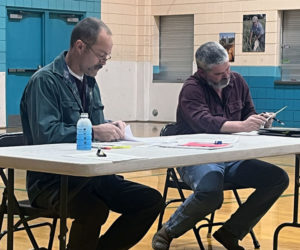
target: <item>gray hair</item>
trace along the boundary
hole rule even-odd
[[[198,69],[202,69],[206,71],[208,71],[213,67],[211,66],[222,64],[229,61],[228,53],[227,52],[225,48],[217,42],[207,42],[199,47],[196,52],[195,57]]]
[[[112,35],[112,33],[108,26],[102,21],[99,19],[91,17],[87,17],[76,24],[71,34],[70,47],[73,47],[75,43],[77,40],[81,40],[87,43],[91,46],[97,41],[98,36],[102,29],[106,31],[108,35]]]
[[[252,22],[257,22],[258,21],[258,17],[257,16],[253,16],[252,18]]]

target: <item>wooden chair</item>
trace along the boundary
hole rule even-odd
[[[178,178],[174,168],[168,168],[167,171],[164,189],[163,194],[163,200],[165,204],[164,208],[161,210],[158,223],[158,231],[162,227],[164,212],[167,206],[172,203],[177,202],[184,202],[185,198],[183,190],[192,190],[190,187],[179,178]],[[214,222],[214,217],[215,213],[211,213],[210,218],[203,218],[207,222],[198,226],[198,227],[194,226],[193,231],[198,243],[201,250],[205,249],[201,240],[200,233],[200,229],[204,227],[208,227],[208,232],[207,237],[210,238],[213,226],[219,226],[224,224],[224,222]],[[231,190],[233,193],[239,206],[242,204],[239,196],[237,190],[240,189],[245,189],[245,187],[235,186],[230,183],[224,183],[224,191]],[[176,124],[170,123],[163,127],[160,133],[160,136],[165,136],[172,135],[176,134]],[[167,201],[167,194],[169,188],[174,188],[178,191],[180,198]],[[249,232],[252,238],[255,249],[261,248],[260,245],[252,229],[250,232]]]
[[[28,236],[35,250],[42,249],[46,249],[51,250],[52,248],[55,232],[57,221],[59,215],[53,211],[45,209],[37,208],[31,206],[29,200],[24,200],[18,201],[14,195],[14,207],[13,211],[14,215],[20,216],[15,224],[13,230],[15,231],[26,230]],[[7,230],[1,231],[3,222],[4,214],[7,214],[7,190],[8,182],[7,177],[4,171],[4,168],[0,168],[0,174],[4,187],[1,205],[0,206],[0,240],[7,234]],[[0,135],[0,147],[11,146],[19,146],[24,145],[23,133],[5,133]],[[50,226],[50,232],[48,246],[47,248],[40,248],[37,243],[31,229],[39,227],[44,226]],[[52,223],[46,222],[35,224],[30,224],[30,226],[28,222],[41,217],[46,218],[52,218]]]

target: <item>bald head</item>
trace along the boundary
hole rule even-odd
[[[77,23],[72,32],[71,36],[70,47],[72,48],[77,40],[81,40],[87,43],[91,46],[96,43],[99,33],[103,30],[105,30],[108,35],[112,35],[112,33],[108,26],[102,21],[99,19],[91,17],[88,17],[84,19]]]

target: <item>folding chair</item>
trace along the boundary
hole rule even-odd
[[[158,223],[158,231],[162,226],[164,212],[167,206],[172,203],[177,202],[184,202],[185,198],[183,190],[192,190],[190,187],[179,178],[178,178],[174,168],[168,168],[167,171],[165,185],[163,193],[163,200],[165,204],[164,208],[161,210]],[[224,224],[224,222],[214,222],[214,217],[215,213],[211,213],[210,218],[203,218],[207,223],[202,224],[197,227],[195,226],[192,228],[198,243],[201,250],[205,249],[201,240],[200,233],[200,229],[204,227],[208,227],[208,232],[207,237],[210,238],[213,226],[219,226]],[[230,183],[224,183],[224,191],[229,190],[233,190],[234,195],[239,207],[242,203],[238,194],[237,189],[245,189],[245,187],[235,186]],[[165,136],[172,135],[176,134],[176,124],[170,123],[163,127],[160,133],[160,136]],[[168,189],[170,188],[174,188],[178,191],[180,198],[171,200],[166,202],[167,197]],[[249,232],[252,238],[255,249],[260,248],[260,245],[252,229],[250,232]]]
[[[18,221],[14,225],[13,230],[16,231],[26,230],[28,236],[35,250],[42,249],[46,249],[51,250],[52,248],[55,232],[57,221],[59,215],[53,211],[45,209],[37,208],[31,206],[29,200],[24,200],[18,201],[14,195],[14,205],[13,214],[19,216]],[[3,222],[4,214],[7,214],[7,190],[8,182],[7,177],[4,171],[4,168],[0,168],[0,175],[4,185],[4,189],[3,193],[2,200],[0,207],[0,240],[7,234],[7,230],[1,231]],[[50,232],[48,246],[47,248],[39,248],[31,229],[34,228],[41,227],[44,226],[50,226]],[[4,134],[0,134],[0,147],[9,146],[19,146],[24,145],[23,133],[6,133]],[[29,225],[28,222],[41,217],[54,219],[51,222],[53,223],[47,222]]]

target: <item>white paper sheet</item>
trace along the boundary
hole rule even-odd
[[[68,157],[77,158],[83,158],[98,159],[99,161],[112,162],[126,161],[131,160],[138,159],[142,159],[145,157],[138,157],[138,156],[122,154],[114,153],[110,150],[104,150],[106,157],[100,157],[96,155],[96,151],[94,150],[91,151],[74,154],[65,155]]]
[[[236,136],[229,139],[224,137],[225,138],[223,138],[219,136],[216,140],[216,138],[211,138],[207,137],[200,140],[194,139],[196,140],[190,139],[182,139],[172,142],[164,142],[160,144],[159,143],[158,146],[163,147],[180,148],[189,149],[197,149],[214,150],[218,149],[219,150],[223,148],[233,147],[234,145],[238,143],[240,137]],[[187,146],[184,144],[189,144],[187,143],[192,143],[203,144],[203,146],[199,145],[200,146]],[[219,147],[215,147],[214,143],[218,141],[223,145]],[[205,146],[205,144],[212,144],[212,146]]]

